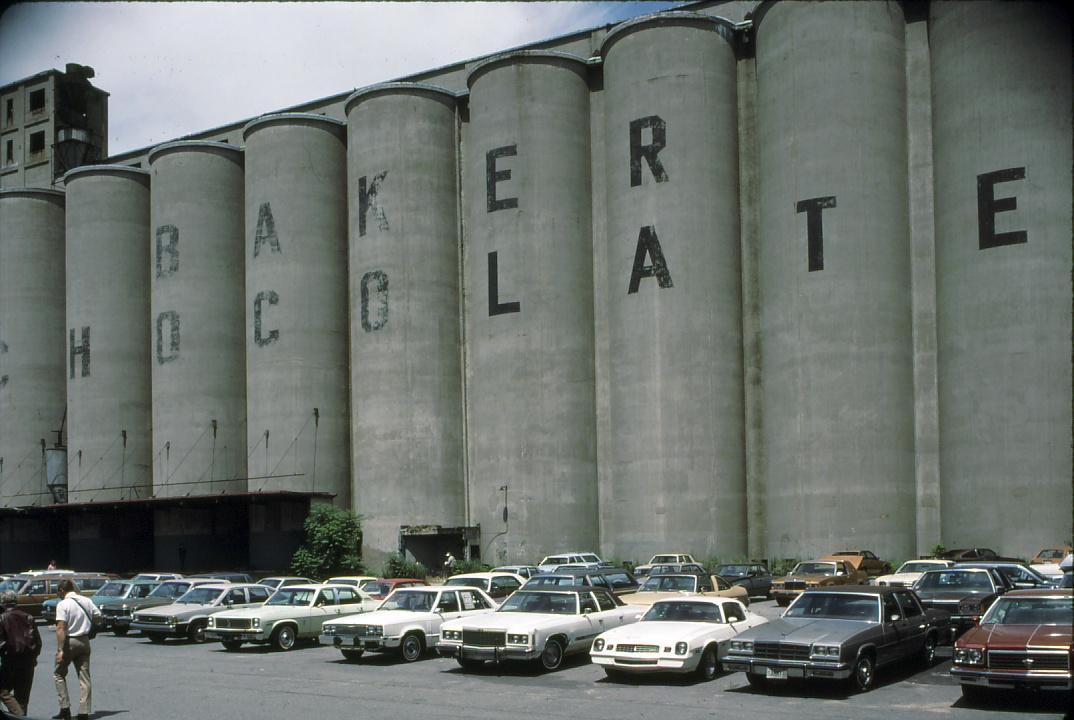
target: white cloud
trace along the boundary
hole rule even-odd
[[[596,3],[574,2],[528,3],[470,2],[452,3],[46,3],[15,5],[0,18],[0,85],[72,61],[95,67],[94,84],[110,93],[110,152],[117,153],[352,89],[659,9],[660,3]]]

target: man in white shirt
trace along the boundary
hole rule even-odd
[[[59,700],[60,711],[53,720],[71,720],[70,703],[66,679],[69,665],[73,663],[78,676],[80,689],[80,704],[77,720],[87,720],[91,711],[90,642],[89,635],[92,628],[94,615],[100,617],[100,612],[94,603],[77,593],[77,587],[71,579],[64,579],[59,584],[58,595],[63,598],[58,604],[56,610],[56,636],[57,648],[54,678]]]

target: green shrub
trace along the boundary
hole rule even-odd
[[[413,578],[422,579],[426,578],[428,574],[428,570],[422,563],[409,560],[401,554],[396,553],[388,556],[383,566],[381,576],[385,578]]]
[[[444,576],[484,572],[488,572],[492,567],[478,560],[457,560],[455,566],[448,572],[446,567],[443,572]]]
[[[360,517],[350,511],[330,505],[317,505],[311,508],[304,525],[306,537],[305,542],[293,555],[291,569],[297,575],[313,578],[325,578],[332,575],[364,572],[361,557],[362,530]]]
[[[785,575],[794,568],[798,561],[797,559],[773,559],[769,561],[768,567],[774,576],[780,576]]]
[[[947,548],[942,544],[938,544],[932,548],[931,552],[933,557],[939,557],[946,552],[947,552]]]

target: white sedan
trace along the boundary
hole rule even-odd
[[[654,603],[638,622],[604,632],[594,640],[590,655],[593,663],[603,666],[608,677],[615,678],[630,673],[696,673],[702,680],[711,680],[719,671],[721,658],[726,655],[730,640],[744,630],[763,624],[767,619],[751,612],[740,602],[725,598],[707,596],[685,596]]]
[[[935,559],[921,559],[904,562],[893,574],[876,577],[869,583],[881,586],[911,588],[926,571],[943,569],[955,566],[952,561]]]
[[[497,604],[480,589],[469,587],[424,586],[402,588],[394,591],[375,611],[326,621],[322,624],[321,641],[333,645],[349,660],[357,660],[365,651],[382,652],[397,652],[405,662],[417,661],[427,648],[434,647],[440,636],[441,625],[446,621],[491,612]]]

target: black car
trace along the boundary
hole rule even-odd
[[[728,564],[718,565],[714,568],[713,573],[722,577],[732,584],[745,587],[751,597],[763,596],[768,599],[771,595],[772,574],[764,565],[753,563],[744,563],[742,564]]]
[[[1016,589],[1045,589],[1053,587],[1054,583],[1035,570],[1021,563],[1002,561],[976,561],[972,562],[960,562],[955,565],[956,568],[968,568],[991,569],[998,570]]]
[[[585,569],[577,568],[575,569],[557,569],[555,573],[539,575],[530,578],[522,588],[529,589],[539,587],[566,586],[570,587],[586,585],[611,590],[616,596],[636,592],[639,586],[638,582],[629,571],[619,568]],[[571,578],[566,581],[557,578]]]
[[[927,571],[915,584],[913,589],[925,607],[947,611],[950,615],[952,640],[973,626],[997,597],[1013,589],[1013,585],[996,569],[955,568]]]

